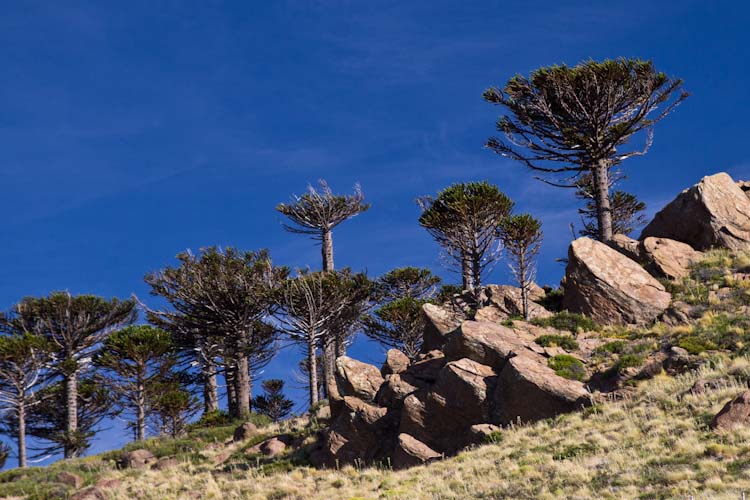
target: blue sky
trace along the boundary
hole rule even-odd
[[[723,170],[738,178],[750,178],[745,119],[750,113],[750,53],[746,30],[750,7],[738,1],[516,2],[384,1],[150,2],[5,2],[0,20],[0,211],[4,217],[0,255],[0,307],[6,309],[25,295],[44,295],[54,290],[148,299],[143,274],[172,263],[178,251],[212,245],[271,249],[275,262],[292,266],[319,266],[319,251],[309,239],[284,232],[273,207],[322,177],[337,191],[348,191],[359,181],[373,209],[340,227],[334,234],[336,263],[376,275],[399,265],[429,266],[455,282],[440,266],[437,247],[418,225],[415,198],[459,181],[490,180],[516,200],[518,209],[542,218],[546,238],[540,258],[540,282],[557,284],[564,269],[553,259],[564,256],[570,239],[569,222],[578,222],[573,194],[535,182],[527,170],[482,148],[500,110],[482,102],[482,90],[543,65],[622,56],[652,58],[659,69],[683,79],[692,96],[657,128],[651,153],[623,164],[629,178],[622,186],[647,201],[651,213],[704,175]],[[300,353],[292,349],[282,352],[261,377],[290,378]],[[97,441],[94,451],[122,444],[128,437],[115,426]],[[362,360],[380,361],[382,350],[358,340],[351,352]],[[510,277],[501,263],[489,281],[508,282]]]

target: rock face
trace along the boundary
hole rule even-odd
[[[582,383],[562,378],[547,366],[544,348],[534,342],[535,336],[550,332],[540,327],[511,328],[488,322],[464,321],[458,329],[446,335],[444,351],[432,350],[400,372],[387,374],[384,380],[374,376],[352,377],[351,372],[374,374],[378,369],[347,358],[337,365],[336,377],[341,399],[331,405],[333,421],[325,433],[324,445],[319,462],[326,465],[357,462],[374,463],[389,460],[397,468],[421,464],[459,451],[469,445],[483,442],[488,435],[500,431],[498,426],[519,420],[530,421],[552,417],[562,412],[573,411],[590,402],[589,395]],[[376,380],[382,381],[375,396],[371,397],[373,385]],[[351,382],[361,378],[367,382]]]
[[[233,435],[233,441],[236,442],[243,441],[253,436],[257,431],[257,427],[253,423],[249,422],[244,422],[235,429]]]
[[[645,271],[639,264],[606,245],[589,238],[580,238],[572,242],[568,253],[563,302],[563,307],[572,312],[584,314],[602,324],[640,324],[652,322],[669,306],[671,296],[659,282]]]
[[[612,248],[616,250],[632,260],[639,262],[641,259],[639,244],[638,240],[633,239],[623,234],[615,234],[611,240],[607,244]]]
[[[58,474],[56,478],[57,482],[68,485],[75,489],[79,489],[83,484],[83,478],[73,473],[67,471],[63,471]]]
[[[410,363],[409,358],[402,352],[396,349],[390,349],[386,354],[386,360],[384,364],[381,368],[381,375],[384,377],[391,374],[398,374],[406,370]]]
[[[711,428],[726,430],[741,426],[746,426],[750,425],[750,391],[745,391],[726,404],[722,409],[714,418],[711,424]]]
[[[445,336],[457,328],[460,324],[460,320],[452,312],[433,304],[428,303],[421,306],[426,320],[426,327],[423,337],[423,350],[426,352],[435,349],[441,348],[445,341]]]
[[[336,359],[336,378],[339,394],[347,396],[354,396],[366,401],[372,401],[377,393],[384,380],[379,370],[371,365],[343,356]]]
[[[727,174],[723,172],[702,178],[700,182],[679,194],[677,198],[664,207],[644,229],[640,238],[642,240],[650,236],[673,239],[688,244],[697,250],[703,251],[713,247],[720,247],[736,250],[750,250],[750,201],[741,187]]]
[[[700,259],[702,253],[695,250],[689,245],[681,242],[665,238],[647,237],[640,243],[639,248],[644,266],[653,276],[675,279],[683,278],[689,275],[689,266]]]
[[[521,316],[523,312],[523,306],[521,290],[519,287],[504,285],[488,285],[484,290],[490,306],[496,309],[506,317],[515,316]],[[528,293],[529,319],[550,317],[552,313],[539,304],[533,301],[542,299],[545,295],[543,289],[533,283]],[[479,309],[478,313],[482,313],[487,307]]]
[[[131,468],[142,469],[156,462],[156,458],[150,451],[143,449],[122,453],[120,461],[121,465],[125,468]]]

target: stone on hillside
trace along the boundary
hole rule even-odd
[[[546,365],[528,357],[517,356],[510,359],[499,376],[493,400],[495,407],[495,422],[504,425],[519,421],[530,422],[553,417],[560,414],[577,410],[590,403],[590,395],[581,382],[562,378]]]
[[[287,444],[278,437],[273,437],[263,442],[260,446],[260,451],[264,456],[271,457],[275,457],[283,453],[287,449]]]
[[[96,487],[100,489],[110,489],[119,487],[122,483],[122,481],[118,479],[112,478],[104,478],[98,480],[95,484]]]
[[[454,313],[442,307],[428,303],[421,306],[426,320],[426,324],[423,339],[423,351],[427,352],[434,349],[440,349],[445,341],[445,336],[456,329],[460,325],[460,321]]]
[[[500,323],[509,319],[510,315],[494,306],[486,306],[477,310],[473,318],[474,321],[486,322],[495,323]]]
[[[652,322],[668,307],[671,297],[662,284],[650,275],[638,264],[603,243],[584,237],[572,242],[568,253],[563,302],[563,307],[571,312],[585,314],[601,324],[640,324]]]
[[[519,331],[494,323],[471,321],[465,321],[458,330],[450,335],[444,350],[447,361],[455,361],[463,358],[467,358],[478,363],[489,366],[499,371],[504,365],[507,358],[515,354],[534,354],[527,346],[533,343],[533,338],[525,339],[519,335]]]
[[[426,406],[426,392],[422,391],[418,391],[411,394],[404,399],[401,411],[398,432],[411,435],[422,441],[429,440],[431,435],[430,429],[428,429],[428,424]]]
[[[644,267],[654,276],[672,279],[679,279],[689,275],[689,266],[701,258],[702,253],[695,250],[689,245],[681,242],[665,238],[647,237],[640,244],[641,254],[643,259]]]
[[[407,375],[415,380],[415,385],[419,382],[433,383],[436,379],[439,372],[445,363],[445,357],[442,351],[438,350],[434,350],[420,356],[416,362],[411,364],[403,374]]]
[[[172,457],[163,457],[158,459],[158,460],[154,465],[153,463],[152,469],[160,470],[164,470],[173,468],[177,467],[180,463],[176,458]]]
[[[744,391],[732,400],[728,402],[714,418],[710,426],[715,429],[729,430],[738,427],[742,427],[750,425],[750,391]]]
[[[156,457],[150,451],[143,449],[139,449],[123,453],[120,460],[121,465],[125,468],[129,468],[140,469],[150,465],[156,461]]]
[[[67,496],[68,500],[105,500],[107,497],[103,491],[99,487],[95,486],[89,486],[75,493],[68,497]]]
[[[443,456],[420,441],[408,434],[402,433],[397,436],[396,446],[393,455],[392,464],[395,469],[400,469],[423,464],[429,462],[439,459]]]
[[[491,436],[502,431],[502,428],[493,424],[484,423],[482,424],[476,424],[471,426],[469,430],[470,440],[470,444],[480,445],[488,442]]]
[[[457,424],[467,427],[473,424],[490,421],[490,411],[488,395],[494,388],[498,376],[490,367],[465,358],[459,360],[447,363],[441,371],[430,396],[441,406],[441,412],[445,414],[443,418],[447,420],[451,427]],[[431,424],[435,423],[436,416],[431,414]]]
[[[56,477],[56,482],[68,485],[75,489],[79,489],[83,484],[83,478],[76,474],[66,471],[64,471],[59,473]]]
[[[508,316],[521,316],[523,311],[523,306],[521,292],[521,288],[508,285],[487,285],[484,290],[489,304]],[[530,319],[550,317],[552,313],[548,311],[542,306],[533,301],[543,299],[545,295],[544,290],[533,282],[530,286],[528,299],[529,315]]]
[[[333,466],[337,461],[341,463],[353,463],[357,460],[368,463],[379,457],[392,447],[392,435],[395,430],[396,422],[391,419],[387,409],[375,406],[353,397],[344,397],[343,402],[343,410],[337,414],[326,433],[325,447],[326,463]]]
[[[607,244],[611,247],[634,261],[639,262],[641,258],[640,250],[638,241],[623,234],[615,234],[611,240]]]
[[[736,250],[750,250],[750,201],[741,187],[736,184],[728,174],[724,172],[702,178],[699,183],[685,190],[656,214],[652,222],[648,224],[642,233],[640,239],[652,236],[672,239],[686,243],[698,250],[707,250],[713,247],[720,247]]]
[[[402,351],[395,349],[389,349],[386,354],[386,359],[384,364],[381,368],[381,375],[384,377],[391,374],[398,374],[406,370],[410,363],[409,359]]]
[[[343,356],[336,359],[336,371],[335,375],[338,391],[343,396],[354,396],[367,401],[372,401],[377,393],[384,380],[380,372],[375,366],[355,360],[347,356]]]
[[[385,377],[385,382],[380,388],[375,400],[381,406],[392,408],[398,408],[403,404],[403,400],[410,394],[419,389],[408,381],[418,382],[406,374],[403,377],[398,374],[392,374]]]
[[[244,422],[237,427],[234,431],[233,436],[233,441],[236,442],[243,441],[248,439],[257,433],[257,428],[254,423],[248,422]]]

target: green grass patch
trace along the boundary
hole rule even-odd
[[[555,371],[556,374],[567,379],[583,381],[586,376],[586,372],[583,363],[575,357],[565,354],[552,357],[548,361],[548,366]]]
[[[546,318],[537,318],[530,321],[537,326],[550,327],[557,329],[569,331],[574,334],[582,333],[582,332],[599,330],[599,326],[590,318],[583,315],[563,311]]]
[[[579,347],[578,343],[572,336],[566,335],[541,335],[534,340],[539,345],[545,347],[560,347],[566,350],[577,350]]]

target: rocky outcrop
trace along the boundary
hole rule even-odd
[[[59,473],[56,477],[56,481],[63,484],[70,486],[74,489],[79,489],[83,484],[83,478],[80,476],[71,472],[64,471]]]
[[[398,374],[406,370],[410,363],[409,358],[402,352],[396,349],[389,349],[386,354],[386,359],[384,364],[381,368],[381,375],[384,377],[391,374]]]
[[[428,303],[421,306],[426,320],[426,325],[423,337],[423,350],[426,352],[436,349],[440,349],[444,344],[446,336],[457,328],[461,324],[461,319],[453,312],[431,303]]]
[[[233,433],[233,441],[238,442],[243,441],[248,439],[257,433],[257,428],[254,423],[248,422],[244,422],[236,428]]]
[[[441,458],[442,455],[420,441],[405,433],[398,434],[392,462],[394,468],[399,469],[423,464]]]
[[[336,379],[339,393],[344,396],[354,396],[366,401],[371,402],[375,397],[384,380],[379,370],[373,366],[353,359],[347,356],[343,356],[336,359]]]
[[[679,279],[688,276],[690,271],[690,265],[696,262],[702,257],[702,253],[695,250],[689,245],[681,242],[665,238],[647,237],[639,245],[642,262],[646,270],[654,276],[672,279]]]
[[[669,307],[671,296],[662,285],[637,263],[604,244],[589,238],[579,238],[571,243],[568,255],[564,290],[563,307],[572,312],[584,314],[602,324],[642,324],[651,322]]]
[[[750,201],[741,187],[724,172],[702,178],[699,183],[685,190],[656,214],[652,222],[642,231],[641,240],[651,236],[672,239],[688,244],[695,249],[703,251],[716,246],[736,250],[750,250]]]
[[[509,357],[517,355],[532,355],[536,345],[533,341],[534,337],[522,331],[494,323],[471,321],[466,321],[461,325],[460,329],[450,335],[444,351],[447,360],[451,361],[466,358],[481,364],[489,366],[500,371]]]
[[[145,468],[156,462],[156,457],[150,451],[143,449],[139,449],[123,453],[120,458],[120,465],[124,468],[131,468],[140,469]]]
[[[713,419],[710,426],[715,429],[730,430],[737,427],[750,425],[750,391],[744,391],[732,400],[727,403]]]
[[[518,287],[505,285],[488,285],[484,289],[487,299],[487,306],[478,311],[478,315],[489,308],[493,308],[506,317],[515,316],[521,316],[523,313],[522,290]],[[539,304],[533,301],[543,299],[545,295],[544,290],[536,284],[532,283],[528,292],[529,319],[550,317],[552,313]]]
[[[639,262],[641,259],[639,244],[638,240],[633,239],[623,234],[615,234],[611,240],[607,244],[612,248],[616,250],[632,260]]]

